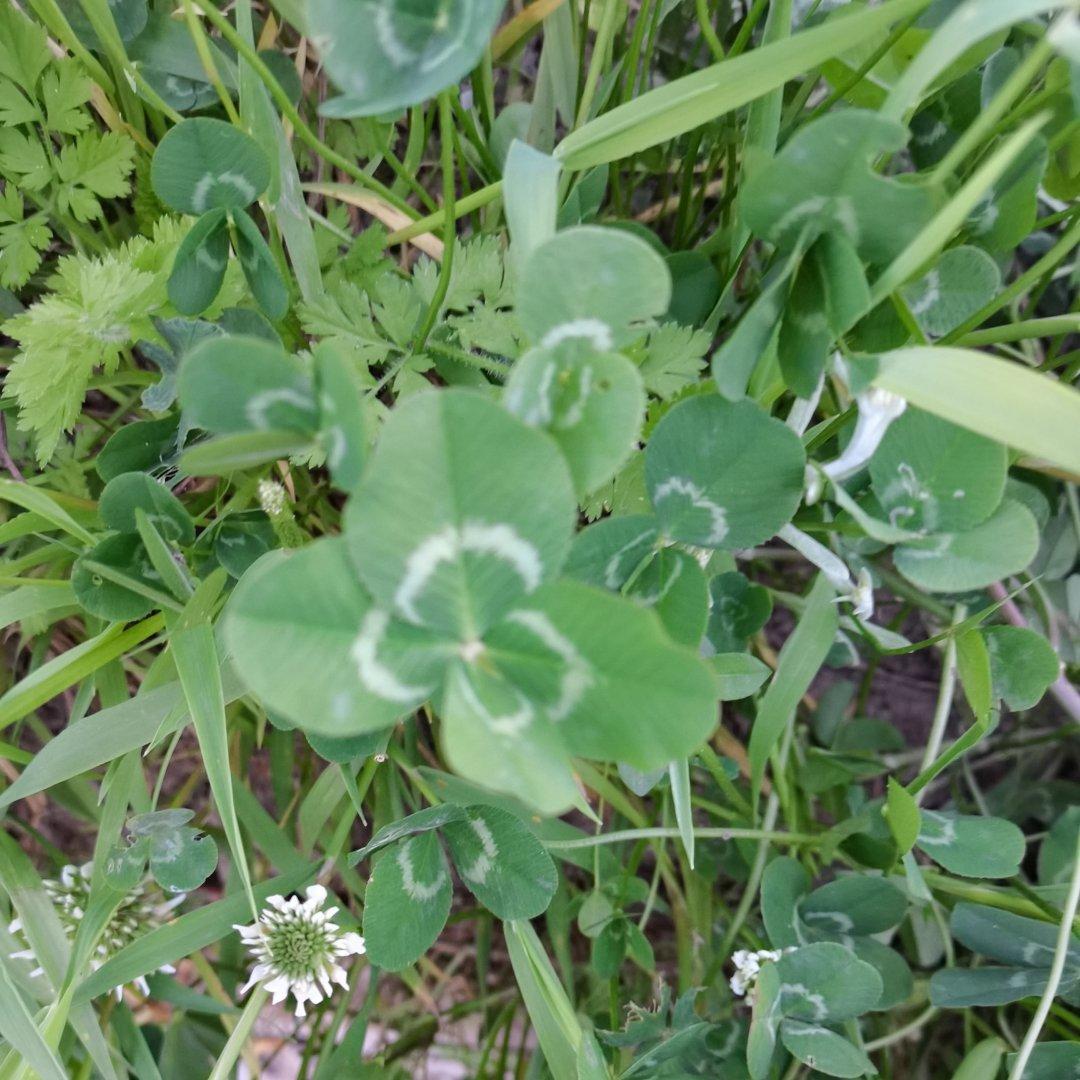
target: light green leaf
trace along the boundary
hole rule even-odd
[[[596,353],[608,352],[633,340],[648,328],[649,321],[666,313],[671,298],[671,277],[664,259],[649,243],[625,230],[592,226],[581,226],[561,231],[533,251],[522,271],[518,286],[516,314],[531,343],[551,348],[565,341],[584,340]]]
[[[916,846],[950,872],[965,877],[999,878],[1015,876],[1025,855],[1024,835],[1010,820],[922,809],[921,826]]]
[[[639,573],[653,556],[659,534],[659,525],[654,517],[647,515],[609,516],[586,528],[575,536],[564,570],[566,575],[597,587],[615,591],[621,591],[634,574]]]
[[[267,188],[270,178],[270,164],[262,148],[242,130],[225,121],[201,117],[182,121],[170,130],[157,146],[152,163],[151,178],[155,193],[170,209],[198,216],[213,208],[240,209],[254,202]]]
[[[323,103],[320,110],[324,115],[339,117],[375,116],[420,103],[463,77],[478,64],[495,28],[503,7],[503,0],[458,0],[449,6],[437,0],[415,0],[407,5],[390,0],[310,0],[307,6],[308,33],[317,44],[325,69],[343,95]]]
[[[1001,503],[1007,471],[1007,452],[1004,446],[920,409],[908,408],[890,427],[869,464],[874,493],[892,525],[917,532],[958,532],[970,529],[986,520]]]
[[[709,598],[705,575],[694,556],[672,548],[666,548],[657,552],[632,583],[624,588],[625,594],[639,603],[654,610],[672,640],[697,649],[704,633],[709,609]]]
[[[751,547],[772,537],[794,514],[802,496],[805,453],[797,435],[783,423],[767,415],[751,401],[730,402],[715,394],[690,398],[669,411],[654,430],[645,454],[645,477],[652,502],[665,533],[685,543],[729,550]]]
[[[715,685],[706,665],[691,650],[674,644],[666,637],[655,615],[632,602],[572,581],[562,581],[548,586],[513,611],[486,639],[490,662],[551,717],[570,754],[601,760],[626,762],[643,772],[692,753],[710,733],[717,723]]]
[[[965,532],[942,534],[898,547],[893,551],[896,568],[909,580],[930,592],[959,592],[983,588],[1027,567],[1038,549],[1038,529],[1034,518],[1024,505],[1006,498],[997,511],[983,523]]]
[[[806,607],[794,631],[781,648],[777,670],[762,699],[752,728],[748,751],[751,765],[751,777],[755,800],[759,794],[766,764],[788,724],[792,722],[799,702],[823,663],[833,642],[838,626],[838,613],[833,590],[824,575],[818,575],[808,597]]]
[[[886,802],[883,808],[883,813],[897,847],[899,856],[905,855],[915,845],[921,825],[921,815],[918,805],[903,785],[890,776],[888,783]]]
[[[831,935],[858,935],[867,936],[882,933],[895,927],[903,920],[907,910],[907,899],[904,893],[883,878],[851,874],[839,877],[816,889],[800,903],[800,914],[804,922],[813,929]]]
[[[719,688],[719,697],[721,701],[732,701],[747,698],[757,691],[771,675],[771,669],[756,657],[744,652],[728,652],[715,655],[709,658],[709,665],[717,679]]]
[[[503,171],[503,202],[512,245],[511,254],[517,267],[524,267],[534,249],[555,235],[559,201],[558,194],[558,182],[562,167],[558,160],[532,147],[519,139],[514,139],[510,144]]]
[[[188,544],[194,540],[195,532],[194,523],[183,505],[166,486],[142,472],[128,472],[115,477],[107,483],[99,501],[99,512],[106,527],[120,532],[133,533],[137,531],[136,512],[141,509],[164,539],[175,543]]]
[[[1028,628],[1001,625],[988,627],[982,631],[989,654],[994,694],[1005,701],[1009,708],[1018,711],[1032,708],[1040,701],[1048,688],[1060,676],[1061,664],[1051,644],[1040,634]]]
[[[179,312],[189,315],[199,315],[210,306],[220,291],[227,269],[230,246],[227,212],[224,208],[215,208],[202,215],[186,235],[177,250],[167,287],[170,301]]]
[[[787,1050],[796,1058],[815,1070],[830,1076],[850,1078],[877,1074],[874,1065],[863,1051],[837,1033],[824,1026],[786,1019],[780,1025],[780,1039]]]
[[[909,403],[977,433],[1080,475],[1080,392],[1048,376],[1037,373],[1021,365],[967,349],[914,346],[881,354],[874,384],[905,397]]]
[[[225,638],[239,675],[267,706],[307,730],[337,737],[384,729],[426,700],[438,686],[445,649],[425,631],[394,620],[375,607],[359,582],[341,538],[324,538],[289,554],[273,552],[262,559],[244,575],[228,605],[225,618]],[[302,678],[299,673],[320,671],[319,679]]]
[[[814,1023],[838,1021],[853,1018],[873,1009],[881,995],[882,981],[876,970],[868,964],[856,958],[849,948],[830,942],[820,942],[803,946],[782,956],[774,965],[780,980],[779,992],[780,1010],[783,1016]]]
[[[311,436],[318,427],[318,411],[311,377],[278,345],[253,337],[227,335],[205,339],[184,358],[178,378],[179,393],[186,419],[193,425],[215,434],[226,435],[244,432],[295,432]]]
[[[742,573],[730,571],[713,577],[709,585],[711,601],[707,632],[709,641],[717,653],[733,652],[745,648],[748,639],[762,629],[772,612],[772,600],[767,588],[749,581]]]
[[[531,703],[518,687],[506,680],[462,665],[451,671],[439,709],[442,745],[446,760],[457,773],[490,790],[514,795],[542,814],[554,816],[570,809],[579,798],[561,733],[552,721]]]
[[[395,409],[387,421],[360,483],[345,513],[345,537],[362,579],[377,601],[408,622],[429,627],[466,642],[480,638],[507,611],[557,573],[565,558],[571,537],[575,503],[570,477],[561,455],[548,436],[530,428],[486,398],[467,390],[420,393]]]
[[[530,426],[546,430],[559,446],[567,460],[578,496],[584,496],[612,478],[636,447],[644,416],[646,395],[639,370],[627,357],[613,353],[597,353],[578,338],[552,348],[536,347],[517,360],[507,381],[503,400],[508,410]]]
[[[288,309],[289,291],[269,247],[252,218],[243,209],[233,208],[232,215],[236,228],[235,239],[238,257],[249,287],[259,306],[270,319],[275,320],[282,318]]]
[[[984,1039],[975,1045],[965,1056],[951,1080],[985,1080],[985,1078],[997,1076],[1004,1056],[1005,1044],[1000,1038],[993,1037]]]
[[[928,336],[940,337],[957,327],[991,300],[1000,288],[1001,274],[995,261],[981,249],[969,245],[947,249],[923,276],[902,289],[902,294],[910,312]]]
[[[462,881],[483,905],[501,919],[531,919],[547,909],[558,883],[554,863],[535,835],[513,814],[495,807],[473,806],[464,810],[464,820],[451,821],[443,829],[453,862]]]
[[[431,947],[446,923],[451,904],[452,886],[448,865],[435,832],[424,832],[409,837],[382,854],[375,864],[368,882],[364,906],[363,929],[367,953],[371,963],[385,970],[398,971],[412,964]]]
[[[691,800],[692,790],[690,775],[690,758],[681,758],[669,765],[668,769],[673,807],[681,841],[691,869],[694,869],[695,851],[695,839],[694,824]]]
[[[358,386],[336,346],[328,341],[315,346],[314,354],[320,416],[319,439],[326,451],[328,465],[336,485],[345,490],[351,490],[359,481],[366,456],[367,432]]]

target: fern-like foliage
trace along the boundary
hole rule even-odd
[[[33,433],[37,460],[44,466],[52,457],[63,433],[72,429],[78,419],[90,380],[99,368],[107,373],[114,371],[131,345],[138,339],[159,340],[153,316],[169,317],[177,314],[167,300],[166,283],[176,250],[188,227],[177,219],[163,218],[156,224],[152,238],[138,237],[100,258],[77,255],[61,258],[47,294],[25,312],[6,322],[3,331],[20,345],[7,376],[4,395],[18,403],[18,427]],[[243,279],[236,265],[231,265],[210,317],[244,297]]]
[[[0,8],[0,173],[6,184],[0,195],[0,286],[20,288],[38,268],[53,238],[53,225],[62,229],[74,222],[86,223],[104,216],[101,200],[125,196],[130,190],[129,176],[135,161],[135,144],[125,133],[96,131],[89,107],[92,85],[74,60],[52,57],[44,30],[9,4]]]

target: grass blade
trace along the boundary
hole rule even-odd
[[[925,8],[930,0],[892,0],[881,6],[834,19],[820,26],[675,80],[594,119],[565,138],[555,152],[567,168],[578,170],[626,157],[673,138],[748,103],[823,63],[884,32],[891,24]]]
[[[799,702],[820,668],[833,642],[839,623],[834,591],[824,576],[819,574],[809,594],[806,607],[794,631],[781,649],[776,673],[763,696],[752,728],[748,751],[751,768],[752,796],[756,807],[767,761],[794,715]]]
[[[882,354],[875,385],[904,396],[911,404],[1080,476],[1080,392],[1018,364],[966,349],[946,347],[914,346]]]
[[[234,804],[225,711],[225,701],[217,650],[210,622],[200,622],[192,626],[178,626],[171,634],[171,649],[198,740],[207,776],[237,870],[254,915],[258,912],[255,902],[241,834]]]

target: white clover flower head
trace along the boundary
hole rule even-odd
[[[286,492],[283,486],[276,481],[264,478],[258,482],[258,496],[261,508],[271,518],[277,517],[283,514],[286,508]]]
[[[91,970],[96,970],[118,951],[169,921],[173,910],[185,899],[186,894],[179,894],[166,901],[159,900],[143,881],[130,890],[114,911],[100,937],[90,961]],[[54,905],[62,927],[71,942],[88,909],[94,863],[88,862],[80,866],[66,865],[61,869],[58,879],[45,879],[42,884]],[[8,931],[22,941],[26,941],[22,920],[17,918],[8,923]],[[37,957],[27,942],[27,947],[12,954],[12,958],[33,960]],[[144,976],[139,976],[133,983],[145,997],[150,995],[150,988]],[[163,965],[157,970],[169,973],[176,971],[172,965]],[[44,970],[39,966],[30,973],[33,978],[42,975]],[[115,991],[118,1000],[122,998],[122,986]]]
[[[306,888],[304,901],[297,897],[270,896],[257,921],[249,926],[235,925],[255,961],[251,974],[241,993],[258,984],[263,984],[276,1004],[281,1004],[291,991],[296,1001],[295,1016],[306,1016],[306,1002],[317,1004],[332,994],[332,983],[347,989],[346,973],[339,960],[366,952],[364,940],[359,934],[342,930],[332,919],[339,909],[335,907],[323,908],[328,894],[324,887],[316,884]]]
[[[738,997],[742,997],[751,989],[759,974],[764,961],[778,961],[785,953],[794,951],[794,946],[779,950],[762,949],[757,951],[745,950],[737,950],[732,956],[732,962],[736,970],[730,980],[731,991]]]

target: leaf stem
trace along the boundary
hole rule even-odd
[[[1040,1033],[1048,1015],[1062,978],[1073,930],[1073,924],[1080,902],[1080,834],[1078,834],[1074,854],[1074,864],[1067,896],[1061,919],[1048,981],[1010,1072],[1008,1080],[1021,1080]]]
[[[646,828],[612,831],[578,839],[545,841],[545,846],[552,850],[565,850],[589,848],[594,846],[648,839],[681,839],[681,833],[678,827],[651,827]],[[818,846],[822,839],[816,835],[761,829],[702,827],[695,827],[696,838],[730,840],[739,839],[767,841],[795,846]]]
[[[422,351],[429,335],[435,324],[448,291],[453,267],[456,235],[455,198],[455,146],[453,129],[452,90],[445,90],[439,96],[439,124],[440,128],[444,223],[443,233],[444,251],[437,284],[425,317],[412,344],[412,350],[414,354]]]

